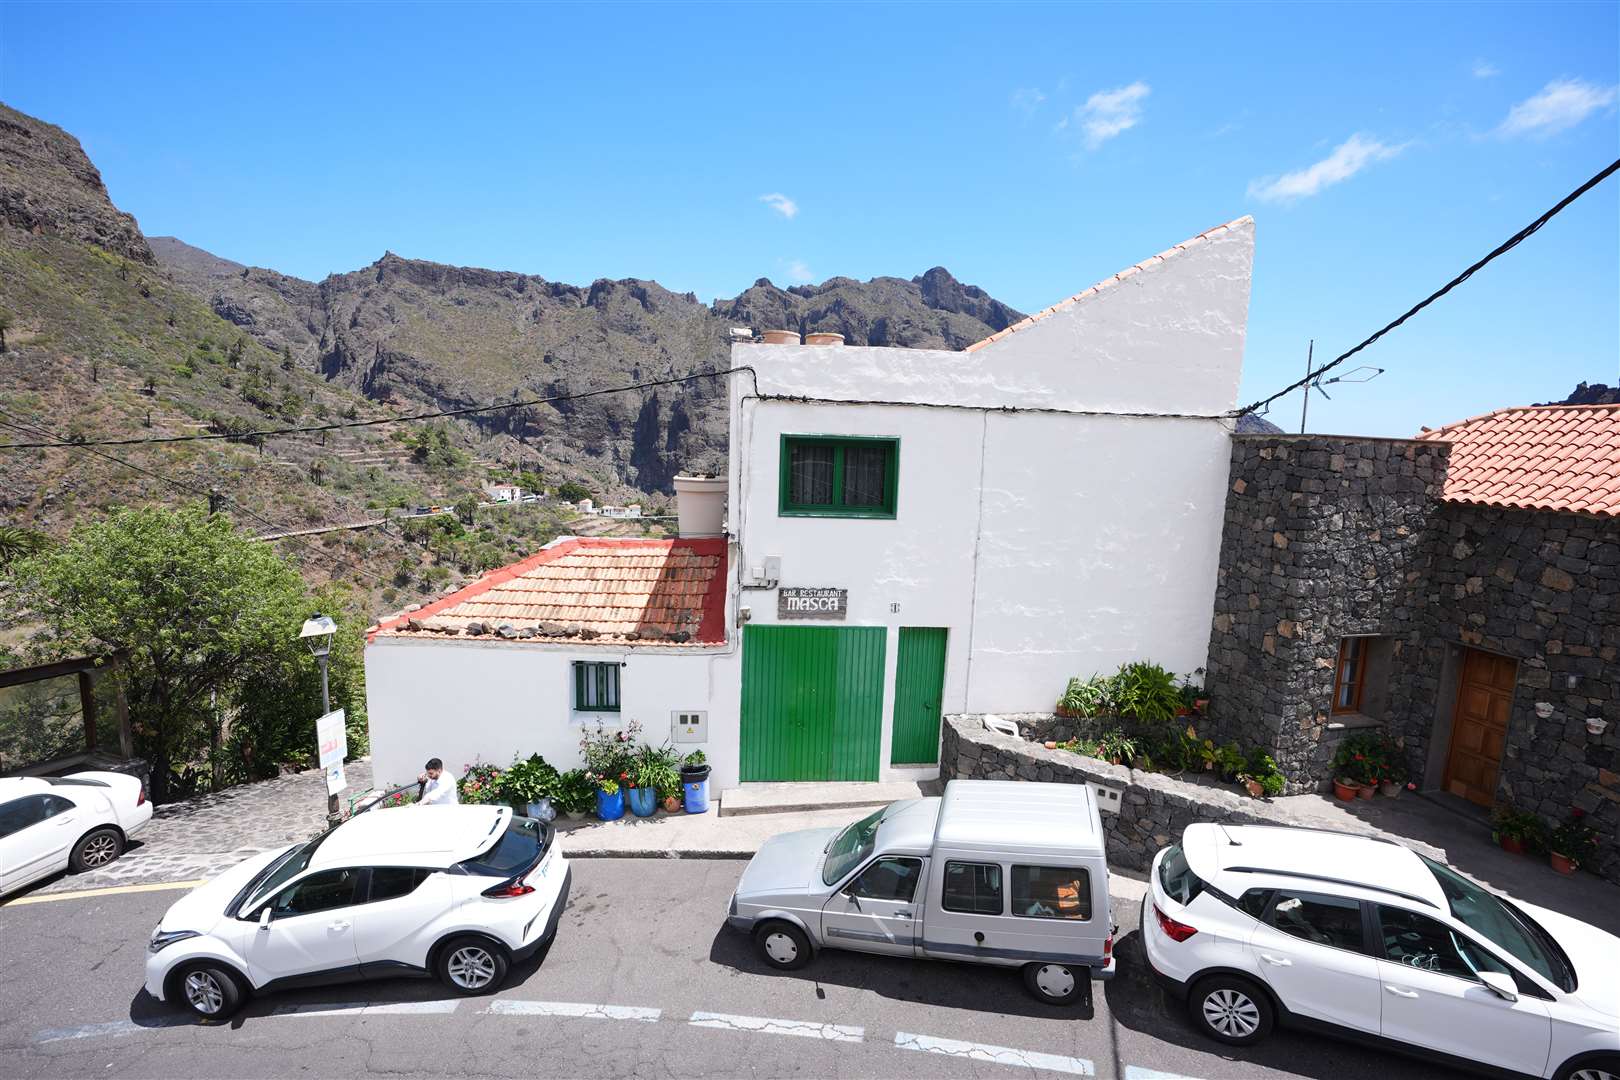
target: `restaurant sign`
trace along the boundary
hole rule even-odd
[[[844,620],[847,613],[847,590],[839,588],[810,588],[798,587],[778,589],[778,618],[784,620],[795,619]]]

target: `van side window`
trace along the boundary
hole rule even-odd
[[[867,867],[851,885],[848,891],[857,898],[909,902],[913,900],[921,871],[921,860],[914,858],[892,857],[881,857]]]
[[[1091,918],[1092,903],[1089,872],[1087,868],[1013,865],[1011,871],[1012,914],[1026,917],[1086,920]]]
[[[947,861],[941,903],[945,911],[986,915],[999,915],[1003,912],[1002,893],[1002,874],[1000,865]]]

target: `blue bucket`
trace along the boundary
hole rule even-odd
[[[622,789],[610,795],[598,789],[596,796],[598,817],[605,821],[617,820],[624,815],[624,795]]]
[[[626,795],[630,811],[637,817],[649,817],[657,810],[657,803],[656,790],[651,787],[639,787],[629,789]]]
[[[698,768],[689,767],[682,770],[685,810],[689,813],[703,813],[707,811],[709,803],[709,767],[703,766]]]

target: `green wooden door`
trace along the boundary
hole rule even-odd
[[[742,781],[856,781],[877,780],[880,754],[886,627],[745,626],[744,630],[740,744]]]
[[[944,628],[901,627],[899,631],[891,754],[891,764],[937,764],[938,756],[941,709],[948,630]]]

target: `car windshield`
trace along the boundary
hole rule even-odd
[[[545,849],[548,827],[543,821],[514,815],[506,829],[489,850],[458,864],[465,872],[485,876],[510,877],[538,863]]]
[[[1575,987],[1574,975],[1566,956],[1550,935],[1525,914],[1444,865],[1420,856],[1436,879],[1446,898],[1453,917],[1525,964],[1565,991],[1570,993]]]
[[[877,830],[887,808],[847,825],[833,840],[829,846],[822,876],[824,884],[831,886],[872,853]]]
[[[253,904],[247,905],[245,910],[251,911],[260,902],[277,891],[281,886],[306,869],[315,852],[330,833],[330,829],[302,846],[294,847],[268,865],[244,892],[251,891],[255,898]]]

